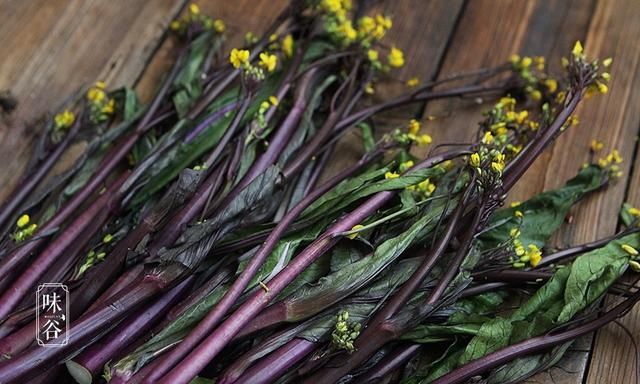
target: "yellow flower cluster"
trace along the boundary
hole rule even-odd
[[[407,189],[411,191],[420,193],[426,197],[427,197],[431,196],[437,187],[436,184],[432,183],[429,178],[415,185],[407,187]]]
[[[276,69],[278,60],[276,55],[266,52],[259,53],[259,62],[258,64],[259,68],[252,66],[250,62],[250,50],[233,48],[230,53],[229,57],[229,61],[234,68],[243,69],[245,73],[254,75],[257,79],[261,79],[265,76],[263,71],[272,72]]]
[[[12,236],[12,237],[16,243],[22,242],[31,237],[36,231],[38,227],[36,223],[31,223],[30,215],[26,214],[22,214],[16,222],[17,229]]]
[[[611,153],[604,157],[598,159],[597,163],[600,168],[604,169],[608,169],[610,173],[613,177],[620,177],[624,174],[621,170],[619,165],[624,161],[618,150],[614,149]]]
[[[394,46],[395,47],[392,47],[389,54],[387,58],[390,66],[398,68],[403,66],[404,64],[404,56],[402,51]]]
[[[411,119],[408,125],[408,131],[406,135],[406,139],[420,146],[425,146],[431,144],[432,140],[431,136],[427,134],[418,134],[421,128],[420,122],[414,119]]]
[[[392,20],[386,16],[378,14],[374,17],[364,16],[358,20],[358,36],[365,44],[369,44],[372,41],[382,39],[386,33],[393,25]]]
[[[182,18],[174,20],[169,25],[170,29],[180,35],[185,35],[191,25],[195,25],[206,30],[213,30],[220,34],[226,30],[224,20],[218,19],[215,20],[204,14],[202,14],[198,5],[191,3],[188,8],[188,12]]]
[[[86,97],[90,108],[89,119],[95,124],[106,121],[115,111],[115,100],[109,97],[106,91],[105,92],[106,84],[102,81],[97,81],[87,92]]]
[[[336,324],[331,336],[331,344],[333,348],[340,350],[344,349],[350,353],[355,351],[355,347],[354,345],[355,339],[360,335],[361,325],[358,323],[347,323],[349,316],[349,312],[343,311],[338,314]]]
[[[418,78],[416,77],[412,77],[406,81],[406,85],[411,88],[416,87],[420,82]]]
[[[62,112],[56,114],[54,118],[55,126],[57,130],[64,130],[68,128],[73,124],[75,120],[75,116],[72,112],[66,109]]]
[[[512,265],[516,268],[524,268],[528,262],[532,267],[536,267],[542,259],[542,253],[538,246],[534,244],[528,244],[527,247],[523,246],[522,242],[519,238],[521,234],[520,228],[514,227],[510,230],[510,235],[513,245],[515,254],[517,258]],[[523,216],[521,211],[514,211],[516,212],[515,216],[519,218]]]

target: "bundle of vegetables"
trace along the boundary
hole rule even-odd
[[[461,382],[483,373],[489,382],[515,382],[555,363],[575,338],[618,318],[640,299],[640,294],[618,281],[628,266],[639,270],[634,209],[624,208],[628,229],[610,238],[555,252],[546,244],[574,203],[618,177],[618,152],[582,169],[562,188],[540,194],[517,206],[500,208],[513,187],[538,155],[573,122],[572,113],[585,94],[607,91],[609,60],[589,62],[577,42],[560,79],[546,74],[542,59],[516,56],[503,66],[473,71],[420,86],[390,100],[375,103],[365,97],[371,84],[405,62],[401,51],[392,46],[385,62],[378,57],[392,20],[380,14],[353,19],[349,1],[325,0],[318,3],[293,2],[260,40],[249,36],[246,46],[222,56],[224,22],[206,17],[192,4],[187,15],[171,24],[181,45],[175,62],[150,104],[143,107],[129,88],[108,93],[100,82],[65,106],[47,127],[22,183],[0,211],[2,239],[0,318],[0,383],[27,379],[53,383],[65,367],[78,382],[89,383],[103,375],[108,382],[187,383],[193,380],[222,383],[387,381],[394,378],[405,382]],[[394,107],[440,98],[469,96],[497,99],[480,124],[476,140],[433,147],[425,157],[414,156],[413,147],[431,144],[417,119],[376,134],[377,115]],[[59,337],[69,341],[58,348],[42,348],[34,342],[37,324],[32,294],[40,283],[63,282],[70,287],[70,329]],[[359,130],[365,153],[358,162],[327,178],[320,178],[337,141],[351,129]],[[74,166],[33,193],[70,143],[82,139],[90,142]],[[597,306],[606,292],[625,298],[608,312]]]

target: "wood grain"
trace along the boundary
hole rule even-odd
[[[30,154],[32,140],[40,131],[41,127],[34,124],[36,120],[59,107],[70,94],[99,79],[106,80],[111,88],[132,83],[138,78],[156,49],[170,21],[186,0],[160,0],[149,2],[142,0],[117,0],[108,2],[95,0],[55,0],[19,1],[3,0],[0,6],[3,21],[0,25],[0,57],[12,59],[0,62],[0,89],[10,89],[19,101],[18,108],[11,116],[0,121],[0,162],[3,166],[3,171],[0,175],[0,200],[4,198],[18,178]]]
[[[593,18],[586,40],[587,53],[600,57],[614,57],[614,62],[611,71],[613,77],[609,94],[586,105],[579,113],[582,121],[591,135],[605,142],[605,149],[619,148],[625,160],[623,167],[625,177],[607,190],[606,194],[599,194],[586,201],[576,216],[575,232],[570,236],[583,240],[590,240],[613,232],[616,228],[618,211],[622,202],[626,199],[636,206],[640,206],[639,159],[631,159],[637,151],[637,136],[640,125],[640,35],[640,23],[632,21],[640,19],[640,3],[632,0],[616,0],[612,1],[600,1]],[[588,372],[587,383],[632,383],[640,381],[637,375],[637,361],[633,344],[640,343],[640,307],[636,307],[619,322],[629,330],[635,342],[618,325],[612,324],[599,331],[596,335],[591,363]],[[560,150],[562,144],[586,148],[588,136],[576,131],[559,144],[550,166],[555,168],[570,161],[569,155]],[[633,174],[627,178],[633,163]],[[552,182],[552,174],[548,173],[548,181]]]

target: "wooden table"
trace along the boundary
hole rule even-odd
[[[386,40],[405,50],[406,65],[394,75],[403,80],[416,76],[423,80],[435,79],[455,72],[503,63],[513,53],[545,56],[556,65],[562,55],[567,55],[576,39],[585,42],[587,54],[592,57],[614,57],[610,94],[586,101],[577,112],[581,123],[567,132],[534,165],[513,193],[513,198],[519,200],[546,189],[562,185],[589,156],[588,148],[592,137],[605,142],[605,152],[617,147],[624,157],[624,176],[604,194],[595,194],[581,203],[573,218],[553,241],[560,246],[590,241],[616,231],[617,213],[623,200],[640,207],[640,160],[637,139],[640,121],[640,0],[391,0],[374,3],[373,7],[392,15],[395,25]],[[13,114],[0,117],[0,200],[4,198],[19,176],[30,152],[30,144],[38,131],[37,118],[59,106],[66,96],[98,79],[106,81],[110,88],[133,83],[143,99],[148,99],[174,53],[172,41],[164,39],[167,25],[186,6],[186,0],[0,0],[0,90],[10,89],[21,103]],[[542,383],[630,383],[636,381],[634,350],[630,339],[617,325],[610,325],[591,337],[580,340],[558,366],[530,380]],[[239,44],[246,31],[261,32],[269,21],[287,4],[286,0],[204,0],[199,4],[202,11],[226,21],[230,45]],[[407,112],[429,114],[438,117],[427,128],[437,142],[468,137],[475,131],[474,121],[480,121],[479,108],[472,103],[448,100],[405,112],[397,118],[407,118]],[[640,306],[621,321],[640,344]],[[355,143],[347,141],[338,148],[341,158],[333,167],[358,156]],[[398,83],[378,86],[377,94],[391,95],[404,86]],[[464,110],[453,117],[447,113],[453,105]]]

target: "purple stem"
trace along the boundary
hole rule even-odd
[[[275,163],[292,136],[298,127],[304,113],[305,107],[307,103],[312,82],[317,71],[313,70],[303,77],[300,84],[296,89],[296,94],[294,100],[294,104],[280,127],[270,139],[268,148],[251,167],[239,183],[236,188],[243,189],[260,174],[264,172],[268,167]]]
[[[245,325],[275,298],[289,284],[312,263],[319,257],[332,248],[341,238],[339,234],[349,230],[375,212],[396,195],[396,191],[384,191],[375,194],[353,211],[343,217],[328,229],[294,258],[283,270],[270,280],[266,290],[262,289],[255,292],[231,315],[212,333],[195,334],[193,331],[189,336],[200,339],[206,336],[206,339],[195,348],[159,382],[164,384],[187,383],[221,351]],[[415,169],[427,168],[447,159],[445,155],[438,155],[422,161]]]
[[[80,383],[91,383],[93,378],[101,372],[105,363],[111,359],[128,345],[142,336],[156,323],[160,320],[190,287],[194,277],[191,276],[165,294],[161,298],[129,316],[105,337],[87,348],[71,360],[66,362],[67,367],[72,376]]]
[[[238,104],[238,101],[234,101],[230,103],[223,106],[218,110],[214,112],[203,120],[192,130],[187,135],[184,140],[185,143],[189,143],[192,141],[209,126],[215,122],[219,120],[228,112],[236,108]]]
[[[103,185],[106,179],[131,150],[138,140],[149,128],[149,123],[158,108],[179,70],[185,50],[183,49],[166,79],[143,117],[132,132],[113,147],[100,163],[95,174],[87,184],[78,192],[46,223],[36,232],[35,236],[52,230],[60,226],[92,195]],[[10,272],[46,241],[45,237],[32,241],[18,248],[3,258],[0,264],[0,276],[8,276]],[[5,317],[0,310],[0,318]]]
[[[170,288],[169,284],[174,283],[184,272],[184,268],[175,263],[164,268],[162,274],[147,275],[136,284],[110,300],[110,303],[85,314],[71,325],[68,334],[68,342],[64,347],[50,348],[43,348],[36,345],[11,359],[0,362],[0,382],[9,382],[29,379],[40,373],[44,367],[56,364],[70,357],[78,350],[92,343],[98,336],[111,328],[121,319],[137,307],[142,305],[155,295]],[[61,338],[66,336],[61,334]]]
[[[17,185],[9,195],[10,199],[0,208],[0,228],[2,228],[19,207],[24,200],[35,188],[38,185],[64,152],[75,137],[81,123],[81,117],[78,118],[64,138],[55,148],[46,159],[35,168],[35,172],[24,177],[20,184]]]
[[[234,382],[221,381],[217,384],[247,383],[258,384],[264,384],[273,383],[292,367],[299,362],[319,346],[317,343],[311,342],[301,338],[294,338],[283,346],[259,361],[251,367],[239,378]]]
[[[308,195],[286,214],[273,230],[260,248],[251,259],[247,266],[218,303],[198,324],[183,341],[162,359],[162,363],[158,369],[153,371],[145,380],[146,383],[152,383],[160,379],[170,369],[198,345],[206,335],[210,333],[236,302],[287,229],[290,224],[310,205],[318,198],[333,188],[343,180],[357,172],[378,156],[376,155],[366,156],[356,164],[337,175]]]
[[[393,351],[361,376],[359,376],[357,381],[360,383],[372,383],[379,382],[386,375],[405,365],[418,351],[423,346],[420,344],[413,344],[408,346],[399,348]]]
[[[86,311],[88,312],[93,310],[111,298],[120,293],[131,284],[138,279],[138,278],[143,271],[145,267],[141,264],[139,264],[127,270],[102,294],[88,307]]]
[[[84,231],[93,222],[104,222],[112,211],[118,210],[117,198],[114,193],[126,179],[129,174],[128,170],[105,191],[102,195],[68,226],[36,259],[0,297],[0,319],[7,317],[41,275],[71,246],[78,241],[88,242],[93,234]],[[83,239],[78,240],[79,236]]]

